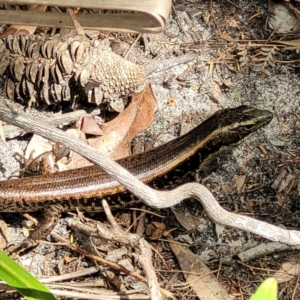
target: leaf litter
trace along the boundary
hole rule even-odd
[[[281,223],[287,226],[298,226],[297,217],[297,205],[293,204],[299,198],[299,192],[285,187],[287,194],[285,200],[286,207],[296,209],[294,219],[288,210],[277,211],[274,206],[274,192],[267,189],[285,166],[293,175],[297,170],[297,160],[290,157],[284,150],[291,148],[297,149],[298,143],[293,134],[299,132],[299,124],[294,117],[299,115],[299,74],[293,71],[297,64],[292,64],[295,48],[290,50],[291,46],[297,46],[297,36],[291,41],[279,41],[279,36],[260,42],[261,36],[254,30],[258,28],[260,34],[263,27],[260,22],[265,20],[266,15],[252,11],[252,15],[246,10],[238,11],[237,7],[226,4],[231,9],[222,15],[224,7],[219,7],[217,3],[213,3],[211,20],[224,19],[226,14],[233,15],[240,20],[215,24],[222,30],[226,43],[221,44],[221,51],[216,50],[217,41],[209,38],[217,36],[218,30],[208,31],[209,24],[202,23],[208,15],[207,4],[197,1],[190,3],[175,1],[175,8],[179,5],[183,5],[183,10],[178,12],[182,28],[178,28],[175,17],[171,16],[170,25],[167,29],[169,44],[164,45],[162,41],[167,37],[163,34],[159,35],[160,40],[151,39],[151,51],[159,51],[158,44],[163,44],[165,50],[171,47],[177,51],[184,45],[201,49],[199,55],[205,55],[197,63],[194,74],[188,75],[185,82],[179,84],[175,79],[183,70],[179,68],[171,71],[173,78],[168,81],[168,89],[162,83],[165,75],[161,74],[152,80],[152,86],[159,101],[160,113],[156,115],[157,121],[149,127],[147,133],[155,137],[160,136],[161,140],[156,140],[156,144],[162,143],[177,135],[179,125],[186,115],[192,116],[192,122],[199,123],[215,110],[244,103],[272,110],[275,116],[270,129],[265,129],[263,134],[257,135],[249,140],[250,149],[243,146],[234,150],[232,156],[220,160],[217,170],[203,178],[223,205],[230,210],[238,209],[239,212],[260,216],[271,222]],[[225,263],[220,270],[219,280],[225,283],[231,294],[239,298],[247,299],[256,286],[248,290],[239,286],[239,280],[243,279],[244,287],[248,285],[248,277],[260,282],[261,276],[255,278],[251,268],[238,266],[233,259],[228,267]],[[221,257],[226,254],[221,246],[213,243],[215,232],[209,229],[204,233],[198,231],[194,233],[195,252],[202,248],[195,246],[205,242],[211,243]],[[233,86],[221,88],[214,100],[209,93],[205,93],[212,85],[210,80],[215,79],[216,75],[223,80],[230,80]],[[265,262],[254,258],[251,265],[277,268],[277,256],[270,254]],[[127,153],[129,149],[125,138],[126,130],[108,147],[118,149],[118,141],[125,145],[121,151]],[[283,53],[290,53],[291,65],[287,68],[276,69]],[[207,44],[200,46],[193,41],[199,31]],[[258,141],[269,153],[268,157],[262,157],[260,151],[256,148]],[[255,186],[261,182],[259,189],[248,192],[245,186]],[[257,2],[253,8],[265,9],[265,5]],[[210,54],[211,68],[207,64],[207,52]],[[282,299],[290,299],[287,289],[284,294]],[[281,124],[290,124],[290,130],[284,129]],[[236,56],[237,46],[245,46]],[[166,105],[166,99],[174,99],[171,105]],[[256,38],[249,43],[249,32]],[[242,30],[245,35],[245,41],[239,38]],[[239,61],[240,66],[236,67],[237,57],[244,57]],[[210,270],[214,270],[213,262],[209,261]],[[273,46],[276,41],[285,47]],[[256,64],[255,58],[260,59],[261,66]],[[169,229],[175,227],[170,219]],[[268,33],[267,37],[273,37],[267,29],[264,33]],[[193,85],[199,87],[194,90],[189,87]],[[221,190],[226,185],[226,194]],[[285,137],[279,141],[278,136]],[[159,121],[164,125],[156,125]],[[195,115],[195,111],[202,112]],[[235,181],[236,188],[232,187]],[[193,14],[188,10],[193,9]],[[177,40],[181,41],[180,47]],[[212,47],[207,49],[207,45]]]

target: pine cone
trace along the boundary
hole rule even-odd
[[[48,104],[73,100],[80,95],[80,91],[84,88],[88,101],[98,104],[104,101],[111,102],[119,99],[121,95],[126,95],[132,92],[143,83],[146,77],[146,72],[144,67],[126,60],[113,52],[106,41],[90,40],[81,36],[72,37],[56,35],[51,37],[35,35],[30,37],[22,36],[11,36],[0,41],[1,58],[0,63],[0,76],[7,72],[6,87],[6,92],[9,99],[19,98],[31,104],[37,101]]]

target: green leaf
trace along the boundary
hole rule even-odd
[[[250,300],[276,300],[277,298],[277,281],[273,278],[268,278],[261,284],[255,294],[251,296]]]
[[[55,298],[48,289],[33,276],[13,260],[2,251],[0,251],[0,278],[7,283],[10,287],[14,288],[20,292],[26,299],[31,300],[55,300]]]
[[[286,141],[285,137],[279,136],[276,137],[281,141],[286,142]]]

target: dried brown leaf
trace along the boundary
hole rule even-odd
[[[231,42],[236,41],[236,40],[230,37],[227,32],[223,32],[220,34],[220,38],[225,40],[229,42]]]
[[[121,112],[116,118],[102,126],[103,135],[100,137],[88,139],[89,145],[108,155],[115,160],[130,155],[130,144],[133,138],[140,132],[147,128],[153,122],[153,115],[157,109],[157,102],[150,86],[148,84],[143,91],[132,95],[132,100],[128,107]],[[75,153],[69,166],[71,169],[80,164],[81,167],[89,165],[91,163],[76,154]]]
[[[235,176],[233,184],[233,187],[236,187],[238,192],[240,192],[242,187],[243,187],[243,184],[244,186],[246,176],[244,175],[237,175],[239,176]]]
[[[78,118],[76,122],[76,128],[80,130],[84,133],[86,134],[90,134],[100,136],[98,135],[103,135],[103,132],[99,126],[98,122],[97,121],[94,116],[86,114]]]
[[[263,67],[262,70],[262,72],[268,76],[271,76],[271,72],[266,69]]]
[[[35,134],[31,139],[28,145],[27,146],[25,153],[25,157],[28,158],[30,157],[31,153],[35,153],[34,154],[32,158],[35,158],[45,152],[52,151],[52,146],[48,140],[42,137]]]
[[[165,224],[158,222],[152,222],[152,223],[147,225],[146,232],[146,233],[150,239],[154,240],[161,239],[164,235],[164,231],[165,233],[166,228]]]
[[[287,282],[291,280],[300,275],[299,270],[300,272],[300,268],[299,263],[285,262],[281,265],[281,268],[271,277],[274,277],[276,279],[278,283],[282,283]]]
[[[188,212],[184,212],[184,213],[179,210],[174,209],[176,208],[171,208],[171,209],[177,220],[183,228],[190,232],[195,231],[200,224],[201,226],[201,219],[195,216]]]
[[[197,296],[202,299],[209,299],[213,300],[226,299],[230,299],[229,295],[223,286],[219,282],[217,278],[206,265],[202,262],[198,256],[185,247],[182,246],[177,243],[170,242],[169,244],[178,261],[182,271],[197,273],[197,275],[192,275],[187,273],[183,273],[187,283],[194,291]]]
[[[215,82],[213,82],[211,88],[209,90],[209,94],[211,98],[217,102],[219,102],[220,98],[222,95],[222,90],[221,90],[219,85]]]
[[[130,144],[133,138],[139,133],[147,128],[153,122],[153,115],[157,109],[157,102],[150,86],[148,84],[143,91],[132,95],[132,100],[129,106],[124,110],[113,120],[103,125],[103,136],[99,138],[89,140],[89,144],[103,152],[108,154],[113,159],[118,159],[130,155]]]
[[[0,220],[0,229],[2,234],[0,236],[0,247],[3,247],[0,249],[4,249],[7,245],[7,242],[11,242],[11,240],[10,235],[8,231],[8,227],[6,223],[2,220]]]

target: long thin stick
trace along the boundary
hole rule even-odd
[[[248,217],[229,212],[222,208],[208,189],[204,186],[197,183],[188,183],[170,191],[156,191],[145,185],[138,180],[130,173],[115,162],[110,160],[107,156],[78,140],[53,127],[31,119],[25,116],[2,107],[0,107],[0,120],[7,122],[25,129],[30,132],[33,132],[60,144],[78,153],[103,169],[110,175],[121,183],[130,191],[148,205],[157,208],[165,208],[173,206],[185,199],[190,198],[197,199],[203,206],[207,214],[214,222],[248,231],[255,234],[273,241],[277,241],[291,245],[300,245],[300,232],[295,230],[288,230]]]

